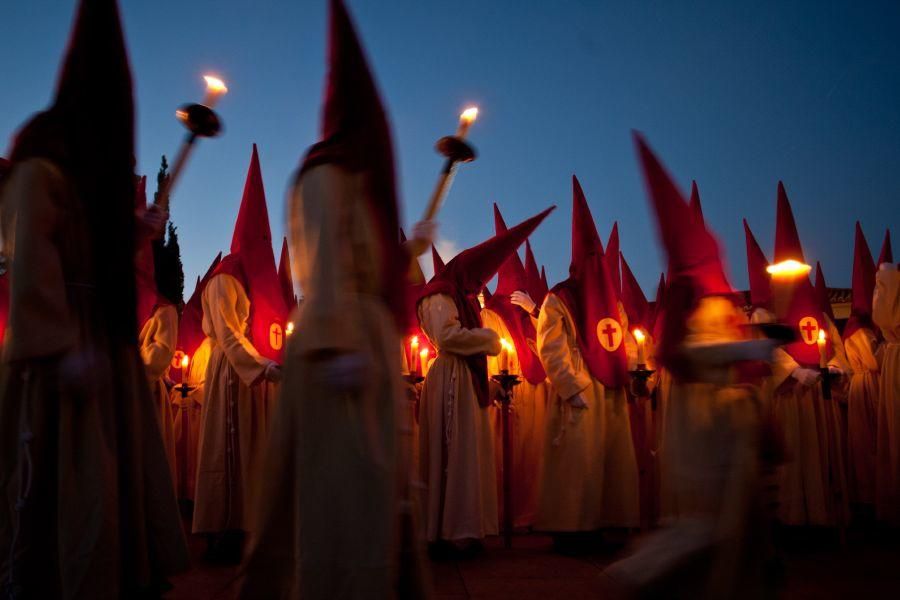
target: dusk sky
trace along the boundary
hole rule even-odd
[[[435,140],[454,131],[459,111],[474,102],[482,113],[469,134],[481,157],[462,167],[438,222],[445,253],[477,243],[492,233],[491,202],[498,202],[510,224],[555,203],[560,207],[533,236],[534,250],[555,283],[566,276],[570,250],[571,174],[580,178],[604,241],[614,220],[619,220],[623,251],[650,297],[662,264],[630,133],[641,129],[685,190],[693,177],[699,183],[706,218],[725,246],[734,285],[744,287],[747,279],[741,218],[745,216],[771,259],[777,180],[783,180],[793,204],[808,261],[821,260],[830,286],[849,287],[855,219],[860,219],[876,257],[886,226],[900,238],[900,2],[757,1],[744,3],[671,1],[513,0],[348,0],[392,120],[406,226],[420,218],[442,162],[432,148]],[[180,104],[203,97],[202,73],[217,72],[231,88],[218,107],[226,127],[223,138],[202,142],[173,198],[173,219],[180,231],[188,295],[195,279],[218,251],[228,249],[253,142],[258,143],[274,237],[280,247],[287,183],[305,149],[317,139],[325,63],[326,0],[121,0],[137,95],[139,168],[153,180],[162,153],[173,155],[184,133],[173,112]],[[0,137],[7,141],[28,116],[49,103],[74,9],[74,0],[6,0],[0,19]]]

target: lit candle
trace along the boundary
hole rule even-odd
[[[204,79],[207,85],[206,95],[201,103],[211,109],[212,109],[218,101],[228,90],[226,86],[222,80],[214,76],[209,75],[205,75]]]
[[[469,129],[477,118],[479,110],[477,107],[473,106],[467,108],[461,113],[459,123],[458,129],[455,136],[460,139],[465,139]]]
[[[287,336],[289,336],[293,334],[295,327],[294,323],[290,321],[286,324],[285,332]]]
[[[411,364],[410,369],[410,373],[419,373],[420,363],[419,341],[418,336],[412,336],[410,344],[410,360]]]
[[[504,338],[501,338],[501,351],[499,357],[499,369],[501,373],[508,372],[509,370],[509,348],[511,344]]]
[[[785,319],[797,282],[803,277],[807,276],[811,269],[810,265],[793,259],[789,259],[778,263],[769,265],[766,269],[772,280],[773,308],[778,319]]]
[[[485,307],[485,297],[483,292],[480,292],[477,297],[480,306],[483,310]]]
[[[819,353],[819,366],[821,370],[827,368],[826,341],[827,341],[826,334],[824,329],[819,329],[818,339],[817,342]]]
[[[423,348],[419,353],[419,359],[421,367],[423,377],[427,376],[429,365],[429,352],[428,348]]]
[[[637,343],[637,363],[640,368],[646,364],[645,357],[645,336],[643,332],[640,328],[636,328],[633,333],[635,339]]]

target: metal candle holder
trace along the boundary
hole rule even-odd
[[[498,383],[506,394],[501,401],[501,416],[503,451],[503,507],[504,511],[503,526],[504,543],[506,548],[511,548],[513,528],[512,475],[513,462],[512,449],[512,433],[509,422],[511,411],[512,391],[515,386],[521,383],[520,377],[516,375],[511,375],[508,370],[501,370],[499,374],[492,376],[492,380]]]
[[[649,379],[655,371],[647,368],[647,365],[643,363],[639,363],[636,369],[628,372],[632,378],[632,395],[636,397],[645,397],[649,396],[649,389],[647,383]]]
[[[191,392],[197,389],[197,386],[189,386],[186,382],[183,382],[172,389],[180,393],[182,399],[187,399]]]

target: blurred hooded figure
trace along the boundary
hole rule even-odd
[[[5,251],[11,265],[11,308],[0,379],[0,488],[7,502],[0,514],[0,582],[11,598],[135,598],[159,594],[162,577],[187,566],[187,554],[156,413],[136,343],[135,254],[121,249],[135,247],[133,106],[130,70],[115,0],[81,0],[52,107],[32,118],[16,136],[11,154],[12,168],[0,192]],[[144,221],[153,232],[159,232],[166,218],[154,213]]]
[[[307,151],[290,194],[289,219],[293,273],[305,296],[296,313],[297,334],[291,337],[285,360],[285,377],[268,444],[240,597],[245,598],[294,598],[315,599],[424,597],[430,582],[415,576],[416,542],[409,507],[401,504],[408,473],[403,471],[401,416],[405,408],[398,350],[408,307],[404,300],[411,257],[399,243],[399,209],[388,120],[348,11],[341,0],[330,0],[328,70],[323,111],[321,140]],[[408,554],[401,554],[401,523],[409,527],[403,536]],[[431,240],[413,236],[417,246],[426,249]]]

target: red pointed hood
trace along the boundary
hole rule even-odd
[[[608,258],[608,265],[617,296],[621,301],[622,295],[622,279],[619,261],[620,253],[620,243],[618,223],[614,222],[613,226],[608,239],[605,254]]]
[[[138,331],[142,329],[145,323],[149,320],[157,306],[165,302],[158,292],[155,275],[155,266],[152,240],[148,237],[140,237],[137,241],[137,246],[135,254],[135,263],[137,306],[136,310]],[[142,176],[138,185],[135,200],[135,212],[140,213],[146,210],[146,177]]]
[[[468,329],[480,328],[482,324],[477,294],[485,289],[485,284],[494,276],[501,266],[533,232],[537,227],[555,207],[551,207],[508,230],[489,239],[476,246],[463,251],[448,262],[444,270],[427,284],[421,294],[419,300],[435,294],[443,294],[451,297],[456,305],[461,325]],[[472,375],[479,404],[485,407],[491,403],[488,394],[487,363],[485,354],[463,357]]]
[[[787,324],[795,328],[798,337],[797,341],[785,346],[785,350],[802,366],[816,368],[819,363],[819,353],[817,343],[820,328],[825,328],[825,314],[822,309],[820,300],[808,276],[802,276],[793,288],[793,293],[785,315],[777,315]],[[778,185],[774,262],[778,263],[790,259],[805,262],[804,256],[793,214],[784,186],[780,181]],[[830,338],[827,342],[827,354],[831,357],[832,348]]]
[[[136,344],[136,296],[134,255],[121,249],[136,247],[133,199],[135,195],[134,162],[134,109],[130,68],[116,0],[80,0],[57,83],[55,98],[51,107],[31,118],[17,134],[10,156],[13,164],[36,156],[48,159],[61,166],[74,187],[92,243],[92,252],[83,259],[90,262],[98,314],[105,317],[97,323],[117,343]]]
[[[662,333],[664,318],[666,282],[665,274],[661,273],[652,310],[651,329],[654,339],[659,339]]]
[[[291,262],[287,238],[284,236],[278,268],[278,274],[286,307],[289,311],[297,305],[297,297],[295,293],[291,267]]]
[[[489,297],[485,296],[485,307],[497,313],[508,329],[525,377],[530,383],[537,385],[547,378],[539,358],[532,349],[536,343],[536,332],[530,316],[525,311],[511,303],[510,296],[514,291],[527,290],[527,272],[515,250],[498,270],[498,282],[495,292]],[[494,203],[495,235],[505,234],[508,230],[498,206]]]
[[[546,291],[543,287],[543,283],[541,279],[541,275],[529,240],[526,240],[525,247],[525,261],[524,265],[526,274],[526,289],[528,293],[539,307],[543,301]]]
[[[771,278],[767,271],[769,263],[750,228],[745,218],[743,222],[745,238],[746,253],[751,305],[756,308],[772,309],[772,301]]]
[[[646,331],[649,325],[650,315],[649,304],[645,295],[624,257],[620,252],[622,280],[622,302],[629,321],[629,324],[632,329],[638,327]]]
[[[885,263],[893,263],[894,261],[891,242],[890,230],[886,230],[878,261],[876,268]]]
[[[690,200],[689,201],[689,205],[695,216],[701,223],[705,223],[701,201],[697,182],[692,180]]]
[[[852,275],[852,293],[851,314],[844,329],[844,338],[848,339],[857,329],[866,328],[874,332],[878,331],[872,320],[872,307],[875,285],[876,266],[872,257],[870,249],[859,222],[857,220],[855,232],[854,257]]]
[[[577,331],[576,340],[590,374],[605,386],[616,389],[625,386],[628,380],[624,325],[619,311],[615,287],[589,207],[577,178],[573,176],[572,259],[569,278],[551,290],[565,304],[574,320]]]
[[[202,343],[206,336],[202,328],[202,318],[203,314],[202,303],[202,295],[206,286],[222,259],[221,251],[214,259],[202,278],[198,278],[196,286],[191,296],[185,304],[179,324],[176,350],[188,355],[192,359],[195,353]],[[180,370],[174,369],[170,374],[180,376]]]
[[[435,246],[432,243],[431,249],[433,272],[433,276],[437,276],[441,272],[442,272],[446,265]]]
[[[680,375],[686,375],[688,366],[685,362],[680,347],[687,332],[686,322],[704,296],[725,296],[733,298],[733,291],[725,273],[718,242],[690,207],[665,169],[640,134],[634,133],[646,185],[657,220],[657,227],[668,257],[669,273],[666,290],[665,316],[657,347],[659,363]]]
[[[549,291],[549,284],[544,265],[541,268],[541,286],[543,298],[547,296],[546,295]]]
[[[285,328],[288,312],[275,261],[263,182],[257,148],[254,144],[242,199],[233,235],[230,254],[223,259],[216,270],[216,274],[227,274],[236,278],[244,287],[251,304],[251,312],[248,337],[261,355],[280,362],[285,342]]]
[[[319,165],[336,164],[354,173],[364,173],[366,180],[365,200],[375,224],[382,256],[382,268],[379,295],[394,315],[398,328],[402,331],[408,328],[407,267],[411,259],[397,241],[400,210],[395,178],[392,138],[387,116],[354,26],[342,0],[330,0],[328,68],[322,115],[322,139],[310,149],[304,158],[299,176]]]

